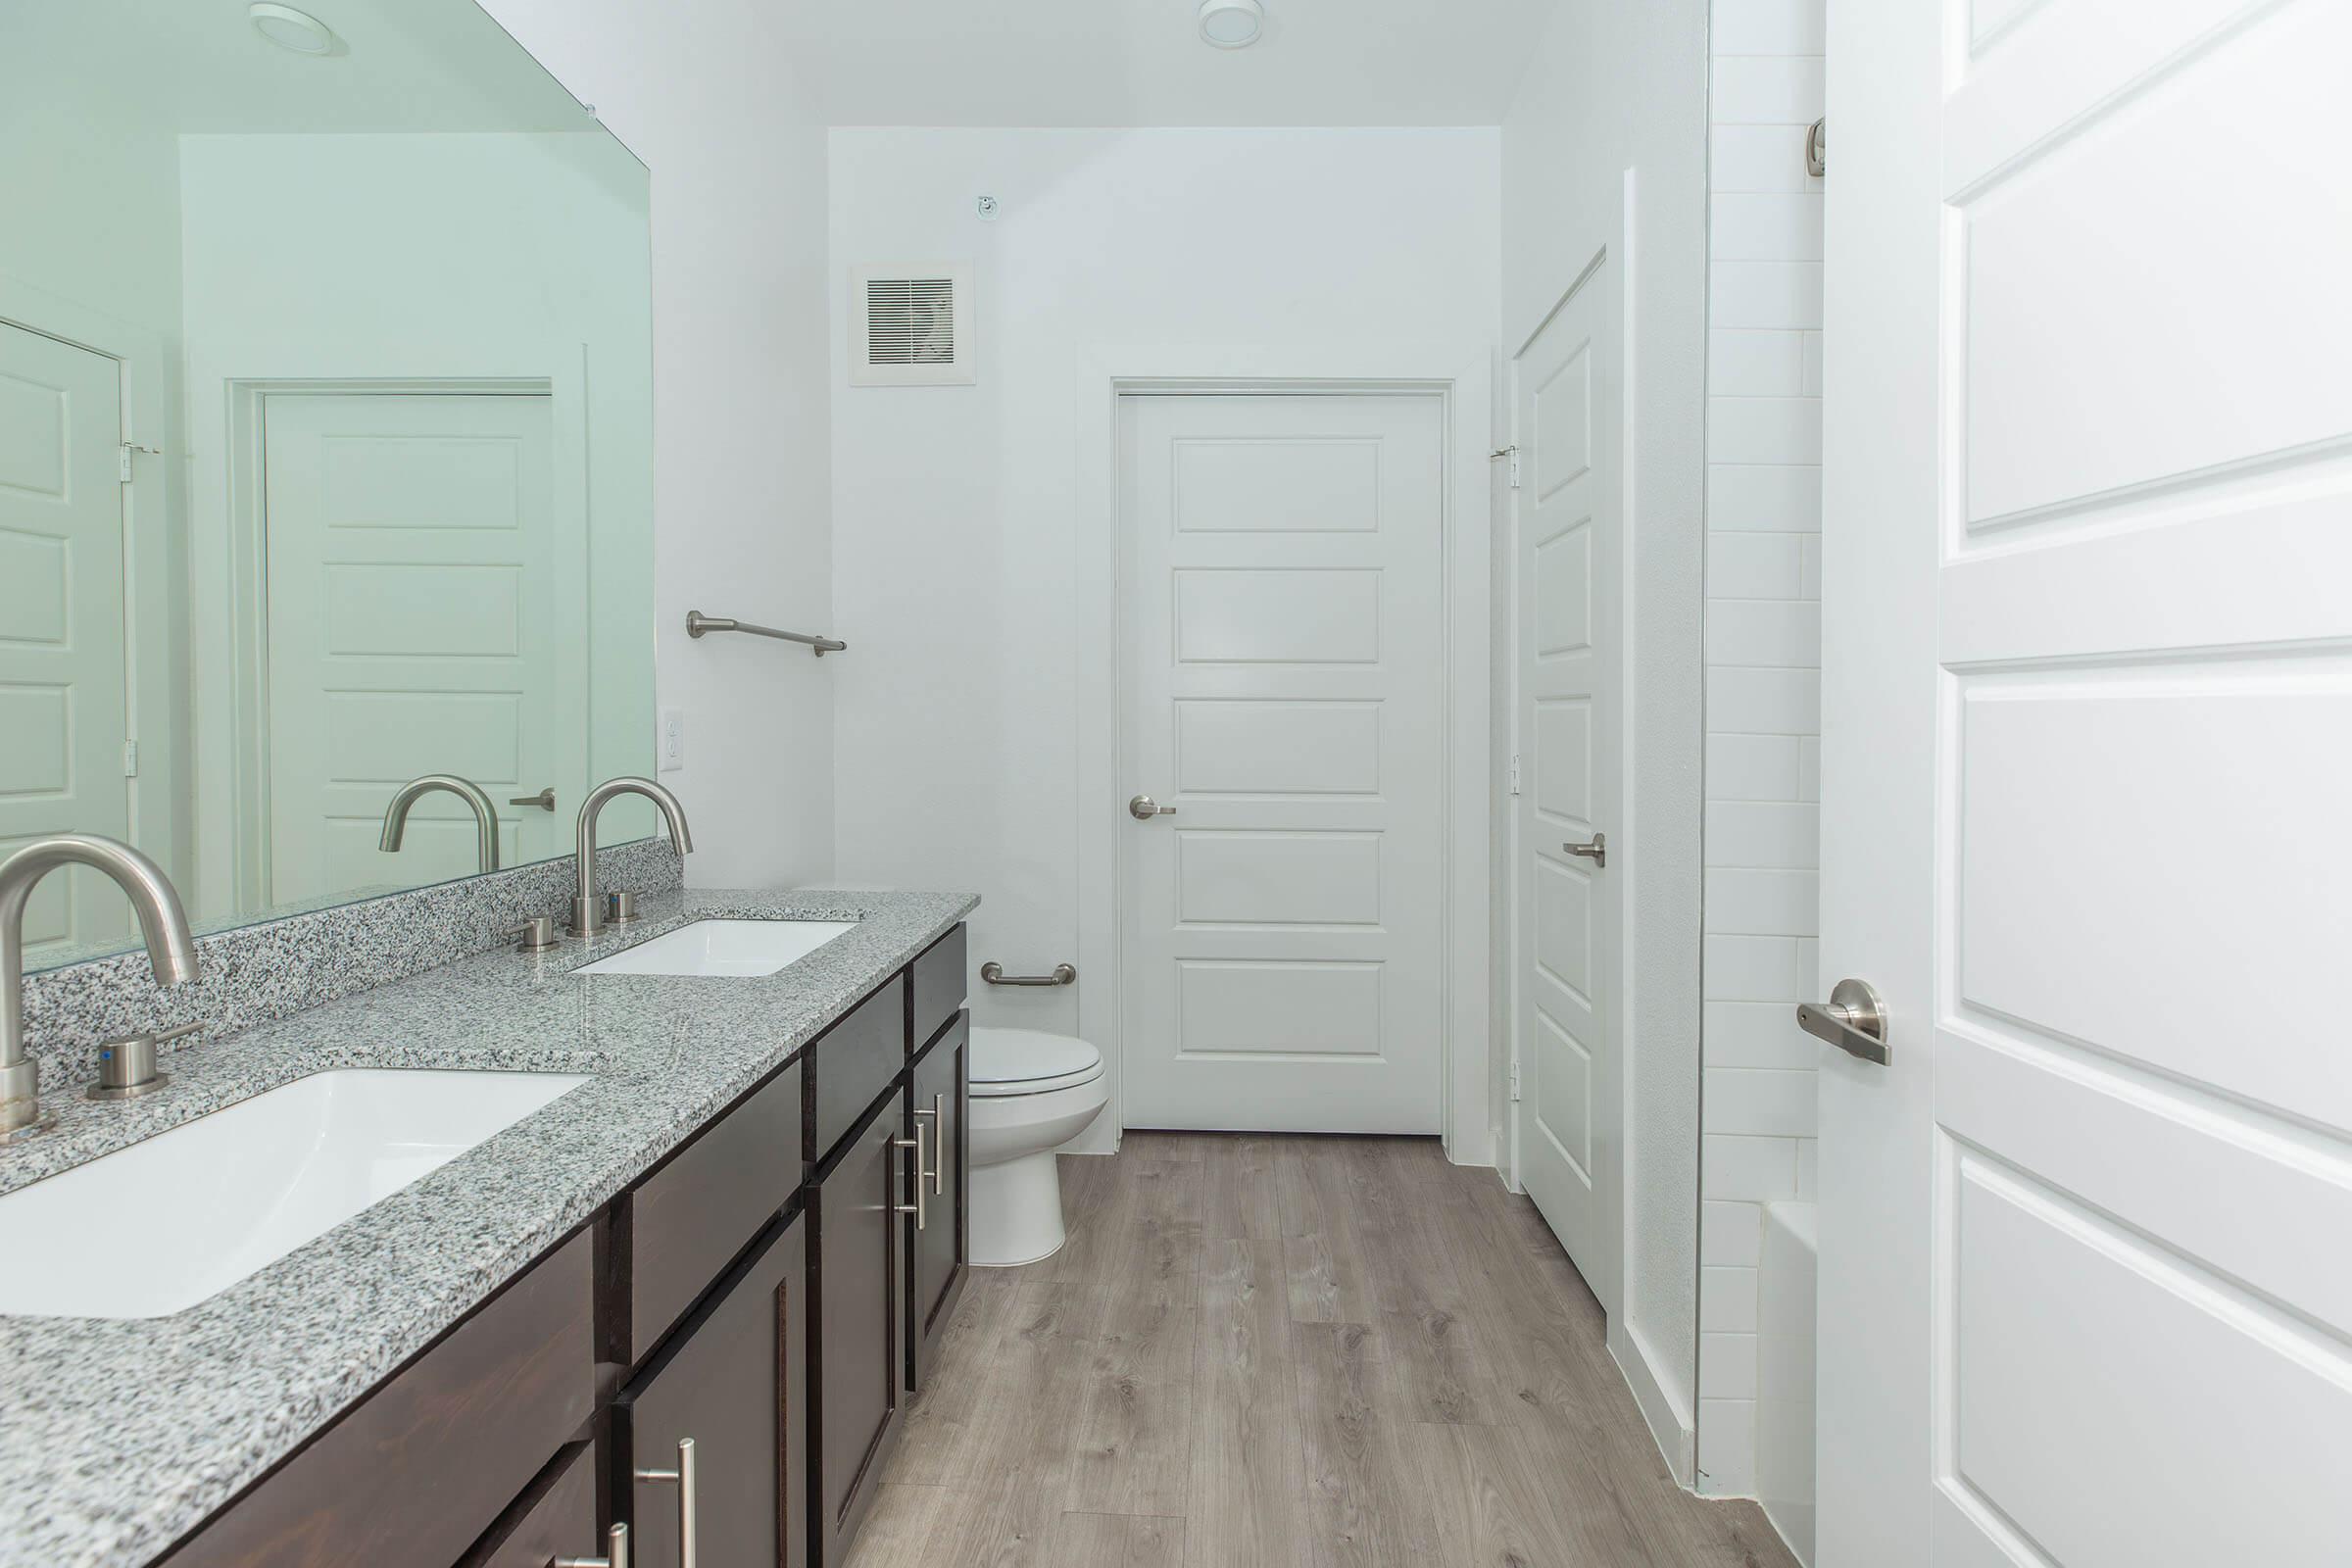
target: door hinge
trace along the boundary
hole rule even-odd
[[[138,744],[135,739],[127,739],[123,744],[123,777],[135,779],[138,775]]]
[[[119,463],[119,480],[123,483],[131,483],[134,477],[133,461],[135,455],[162,456],[162,449],[126,441],[118,443]]]
[[[1512,1061],[1508,1068],[1508,1098],[1510,1102],[1520,1102],[1522,1099],[1521,1068],[1517,1061]]]
[[[1509,488],[1515,490],[1521,488],[1521,472],[1520,448],[1515,444],[1491,452],[1491,461],[1507,461],[1508,466],[1507,472]]]
[[[1522,795],[1521,772],[1521,758],[1519,754],[1512,754],[1508,760],[1507,774],[1507,792],[1509,796],[1516,797]]]

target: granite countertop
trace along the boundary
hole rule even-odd
[[[584,951],[574,943],[532,956],[502,948],[172,1055],[170,1086],[141,1101],[96,1105],[50,1086],[56,1131],[0,1154],[0,1194],[311,1073],[340,1067],[500,1069],[588,1074],[594,1080],[228,1290],[172,1317],[137,1321],[0,1316],[0,1568],[131,1568],[148,1563],[597,1210],[975,907],[977,898],[944,893],[689,891],[646,898],[644,921]],[[568,971],[700,917],[858,919],[858,927],[769,978],[573,976]]]

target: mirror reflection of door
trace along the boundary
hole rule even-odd
[[[119,463],[121,428],[119,362],[17,326],[0,322],[0,858],[30,838],[67,830],[128,838],[126,735],[123,517]],[[128,935],[128,906],[92,877],[47,877],[33,895],[24,925],[27,959]]]
[[[377,849],[385,804],[402,782],[426,773],[455,773],[479,783],[497,803],[503,864],[553,856],[583,778],[579,658],[585,644],[583,518],[559,516],[553,498],[551,399],[545,395],[380,393],[270,395],[264,416],[269,795],[266,872],[270,900],[280,904],[472,874],[478,864],[474,816],[456,796],[438,792],[417,803],[397,859]],[[509,804],[554,786],[557,809]]]

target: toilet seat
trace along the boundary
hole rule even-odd
[[[1046,1094],[1090,1084],[1103,1075],[1104,1065],[1100,1051],[1084,1040],[1033,1030],[973,1027],[971,1033],[969,1063],[970,1093],[974,1099],[997,1099]]]

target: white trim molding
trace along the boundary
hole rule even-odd
[[[1496,1156],[1489,1092],[1494,1038],[1490,1013],[1492,493],[1487,456],[1492,433],[1494,360],[1488,345],[1442,344],[1370,350],[1346,345],[1308,353],[1248,346],[1099,346],[1084,365],[1076,384],[1077,480],[1083,519],[1072,580],[1076,595],[1078,733],[1077,894],[1080,969],[1093,978],[1080,999],[1079,1034],[1103,1046],[1112,1080],[1110,1109],[1069,1152],[1113,1152],[1124,1127],[1121,1034],[1121,669],[1098,652],[1119,648],[1116,423],[1120,397],[1142,392],[1428,392],[1446,405],[1446,750],[1441,1125],[1447,1155],[1455,1164],[1494,1166]]]

